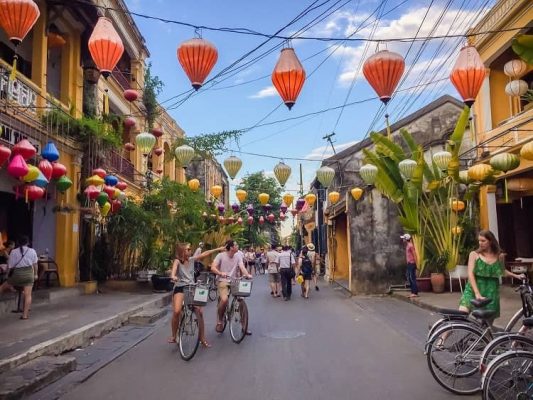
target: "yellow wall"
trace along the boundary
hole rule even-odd
[[[334,279],[349,279],[349,265],[348,252],[347,229],[346,214],[343,213],[335,219],[335,237],[336,241],[335,262],[335,270]]]
[[[509,97],[505,93],[505,87],[509,80],[509,79],[502,71],[494,70],[494,69],[490,71],[490,82],[491,104],[492,126],[495,127],[502,121],[510,117],[509,104]]]

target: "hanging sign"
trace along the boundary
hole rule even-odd
[[[36,108],[37,92],[18,78],[12,81],[9,80],[9,71],[4,67],[0,65],[0,98],[4,100],[9,99],[7,100],[13,101],[24,107],[28,107],[28,111],[32,113],[36,113]]]

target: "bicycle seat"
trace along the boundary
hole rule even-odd
[[[445,317],[451,316],[456,317],[464,317],[466,318],[469,314],[468,312],[455,309],[448,309],[444,308],[438,310],[438,313]]]
[[[474,307],[479,308],[485,307],[487,305],[492,301],[492,299],[486,298],[482,299],[472,299],[470,302]]]
[[[533,328],[533,317],[527,317],[522,320],[523,325],[529,328]]]
[[[486,320],[490,319],[495,316],[496,312],[495,310],[487,310],[481,309],[477,309],[473,311],[472,310],[472,315],[477,318],[482,320]]]

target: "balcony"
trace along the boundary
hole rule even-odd
[[[105,168],[112,170],[119,174],[131,182],[135,182],[135,176],[140,174],[134,167],[134,166],[131,162],[116,151],[112,150],[113,151],[109,151],[105,160]]]
[[[124,72],[120,70],[116,67],[112,72],[112,76],[118,84],[123,90],[126,90],[131,88],[130,78],[129,77],[129,73]]]

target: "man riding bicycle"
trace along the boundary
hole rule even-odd
[[[239,248],[237,243],[233,240],[228,240],[225,244],[225,251],[218,254],[213,261],[211,268],[211,272],[219,276],[218,281],[218,295],[220,300],[218,306],[216,331],[220,334],[223,330],[223,322],[222,322],[228,301],[230,292],[230,282],[237,277],[238,268],[244,277],[251,279],[252,277],[245,268],[243,258],[238,254]]]

